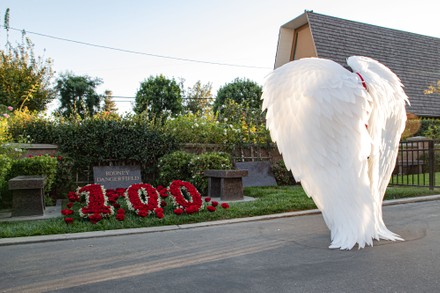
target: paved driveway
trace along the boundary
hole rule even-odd
[[[312,215],[248,222],[129,235],[0,246],[0,292],[311,292],[438,292],[440,285],[440,200],[418,203],[404,204],[384,207],[384,219],[389,229],[405,238],[406,242],[375,242],[374,246],[362,250],[342,251],[328,249],[329,233],[320,215]]]

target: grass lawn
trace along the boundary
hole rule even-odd
[[[429,186],[429,177],[430,179],[429,173],[419,173],[421,174],[400,175],[392,175],[391,181],[390,182],[394,184],[411,185],[420,185]],[[435,175],[435,185],[440,185],[440,172],[436,172]]]
[[[230,209],[222,209],[219,205],[216,212],[209,212],[204,210],[196,214],[187,215],[183,214],[179,216],[173,214],[171,207],[165,208],[165,216],[162,220],[152,216],[144,218],[135,215],[130,212],[126,211],[126,217],[124,221],[117,221],[114,216],[94,224],[87,221],[77,220],[67,226],[62,217],[44,220],[15,222],[0,222],[0,238],[12,237],[42,235],[69,233],[118,229],[147,227],[169,225],[174,225],[247,217],[294,211],[315,209],[316,207],[311,199],[306,196],[300,185],[296,186],[262,187],[245,188],[245,196],[255,197],[255,201],[236,203],[230,203]],[[439,194],[440,190],[429,190],[428,188],[412,187],[390,187],[387,191],[385,199],[393,199],[411,197],[435,194]]]

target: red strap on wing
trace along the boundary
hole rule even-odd
[[[366,91],[367,89],[368,91],[366,83],[361,74],[357,72],[355,73],[360,77],[362,84]]]

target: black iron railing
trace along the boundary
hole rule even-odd
[[[435,184],[440,184],[440,180],[436,180],[436,175],[440,177],[440,167],[435,158],[440,158],[439,150],[435,141],[424,138],[412,138],[412,139],[401,141],[399,147],[399,151],[394,171],[390,181],[390,185],[421,186],[433,189],[440,186]]]

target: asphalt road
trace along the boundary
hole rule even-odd
[[[384,207],[384,219],[389,229],[405,238],[404,242],[375,242],[374,246],[360,250],[342,251],[329,249],[329,234],[320,214],[231,224],[128,235],[0,246],[0,292],[440,292],[440,200],[426,202],[396,205]]]

